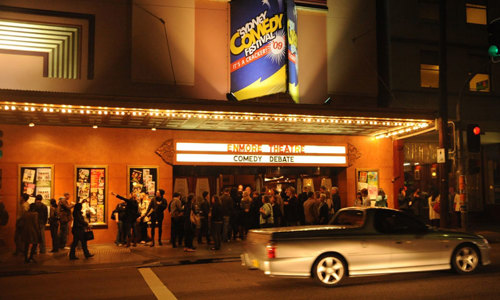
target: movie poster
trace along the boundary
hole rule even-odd
[[[50,200],[51,198],[51,187],[43,187],[37,186],[36,189],[36,195],[41,195],[44,201],[45,200]]]
[[[238,101],[282,92],[286,92],[286,83],[287,47],[285,7],[285,0],[232,0],[231,5],[230,58],[231,91]]]
[[[46,182],[50,183],[52,179],[51,173],[52,173],[50,168],[37,168],[36,177],[37,184],[40,183],[46,183]]]
[[[23,178],[22,176],[22,181],[25,183],[34,183],[35,176],[36,170],[32,169],[24,169]]]

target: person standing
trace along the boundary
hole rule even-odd
[[[37,195],[35,198],[35,204],[34,202],[35,209],[38,214],[38,224],[40,233],[40,240],[38,244],[40,248],[39,251],[40,254],[45,254],[46,252],[45,233],[44,235],[45,228],[48,218],[48,209],[46,205],[42,202],[43,199],[42,195]]]
[[[200,233],[198,236],[198,244],[202,244],[203,243],[202,239],[205,235],[207,244],[209,244],[211,240],[210,238],[209,229],[209,217],[210,209],[209,198],[209,194],[206,190],[202,194],[202,198],[199,204],[200,213],[199,211],[200,218]]]
[[[222,235],[223,241],[228,242],[229,242],[231,237],[230,234],[230,219],[232,214],[233,208],[233,201],[230,195],[230,190],[227,188],[225,188],[222,195],[220,200],[221,200],[223,219],[223,228]]]
[[[295,188],[290,186],[285,191],[287,197],[285,202],[284,200],[284,210],[286,222],[287,227],[288,226],[297,226],[299,222],[298,209],[298,200],[296,196]]]
[[[16,245],[16,249],[14,255],[24,253],[24,245],[22,237],[23,228],[22,227],[23,222],[21,222],[21,219],[26,212],[28,212],[30,205],[28,202],[29,198],[29,194],[23,193],[20,200],[20,205],[17,216],[16,220],[16,224],[14,240]]]
[[[332,209],[331,213],[332,215],[337,212],[341,209],[341,200],[339,194],[338,187],[332,187],[331,189],[332,205]]]
[[[158,243],[161,247],[162,243],[161,239],[162,233],[162,224],[164,217],[164,211],[167,206],[167,202],[164,197],[165,192],[163,189],[159,189],[156,193],[156,196],[154,200],[150,202],[147,210],[146,215],[150,216],[151,224],[151,239],[152,241],[150,246],[153,247],[155,246],[155,229],[158,228]]]
[[[270,198],[267,194],[262,197],[262,202],[263,204],[260,209],[260,226],[261,228],[265,228],[272,227],[274,224],[273,212],[273,208],[270,202]]]
[[[66,245],[69,232],[69,225],[72,220],[72,215],[71,210],[74,206],[74,204],[70,202],[70,194],[65,192],[64,197],[59,198],[58,206],[59,212],[60,222],[60,226],[59,235],[60,233],[59,242],[59,249],[70,249]]]
[[[408,211],[410,207],[409,206],[409,202],[406,195],[406,189],[405,187],[401,187],[399,190],[398,199],[397,197],[398,201],[399,209],[404,211]]]
[[[305,224],[308,225],[312,225],[317,223],[318,217],[318,205],[316,200],[314,197],[314,192],[309,192],[308,194],[308,198],[304,203],[303,205],[305,218]]]
[[[50,209],[48,221],[49,221],[51,235],[52,241],[52,250],[49,252],[53,253],[58,252],[59,248],[58,241],[59,243],[59,236],[58,231],[59,227],[59,223],[58,208],[57,203],[55,199],[51,199],[50,202]]]
[[[212,237],[214,241],[214,247],[211,248],[211,250],[220,250],[221,246],[222,234],[221,236],[222,231],[223,217],[222,211],[222,207],[218,195],[212,195],[211,202],[211,231]]]
[[[364,207],[370,207],[371,205],[371,201],[368,194],[368,190],[365,188],[364,187],[361,191],[362,201]]]
[[[150,200],[148,194],[144,193],[140,193],[139,198],[138,204],[138,208],[139,216],[136,221],[137,227],[136,231],[139,232],[139,236],[138,240],[141,244],[145,244],[149,240],[147,232],[148,224],[150,218],[147,214],[147,211],[149,206]]]
[[[262,202],[260,194],[256,191],[255,190],[252,194],[252,200],[250,208],[250,229],[256,229],[260,227],[260,213],[259,211],[262,204]]]
[[[172,222],[171,224],[172,228],[171,235],[171,239],[172,247],[175,248],[177,247],[177,241],[181,247],[182,243],[182,236],[183,226],[182,219],[184,212],[182,203],[180,199],[180,195],[177,191],[173,194],[173,198],[170,204]]]
[[[327,202],[327,195],[323,193],[320,194],[318,213],[318,224],[320,225],[324,225],[328,224],[329,220],[329,208]]]
[[[435,209],[435,206],[439,208],[440,202],[440,198],[439,191],[435,188],[431,191],[431,195],[428,199],[429,211],[429,219],[432,226],[439,227],[440,223],[440,213],[439,209]]]
[[[420,217],[420,215],[422,204],[421,193],[419,188],[416,188],[413,193],[411,197],[411,201],[410,210],[415,216]]]
[[[136,194],[132,193],[128,199],[117,194],[113,192],[111,192],[112,195],[125,202],[126,207],[125,208],[125,216],[123,221],[124,223],[124,234],[127,238],[127,247],[130,247],[131,242],[134,247],[136,246],[137,233],[136,235],[136,220],[139,216],[138,209],[138,203],[136,199]]]
[[[117,223],[117,235],[115,241],[116,246],[121,246],[125,244],[124,225],[123,221],[125,218],[125,213],[126,207],[125,203],[121,202],[117,204],[117,205],[112,213],[111,218],[113,220]]]
[[[24,251],[25,263],[36,262],[33,257],[36,253],[37,245],[41,240],[41,235],[39,223],[38,218],[38,214],[34,203],[30,205],[28,211],[23,214],[20,221],[22,230],[21,234],[21,238],[24,246]],[[31,244],[31,250],[29,249]]]
[[[303,189],[302,194],[301,192],[298,196],[298,214],[299,220],[301,225],[305,225],[306,223],[305,219],[304,204],[307,201],[308,197],[309,189],[311,189],[307,186],[304,186]]]
[[[271,194],[273,195],[270,195],[270,201],[273,211],[273,225],[274,227],[278,227],[281,226],[281,210],[279,206],[277,198],[279,197],[275,194]]]
[[[75,254],[77,244],[81,241],[82,248],[85,258],[89,258],[95,256],[89,252],[86,238],[85,237],[85,232],[88,227],[88,223],[84,219],[82,212],[82,203],[78,203],[74,205],[73,218],[73,228],[72,226],[73,241],[71,245],[69,256],[69,260],[75,260],[79,258]]]
[[[378,191],[378,197],[377,195],[375,206],[380,207],[386,207],[388,206],[387,201],[387,197],[383,189],[380,188]]]
[[[248,190],[244,190],[242,194],[241,205],[241,218],[242,216],[241,224],[241,228],[240,235],[242,239],[245,239],[250,228],[251,224],[251,218],[250,211],[252,202],[252,198],[251,198],[249,193]]]
[[[192,220],[191,215],[195,215],[194,208],[194,202],[193,204],[194,195],[190,194],[187,199],[187,201],[184,207],[184,236],[185,246],[184,251],[187,252],[192,252],[196,251],[194,246],[193,245],[193,244],[195,225]]]
[[[449,209],[452,214],[454,217],[453,221],[456,225],[458,227],[462,226],[461,225],[461,214],[460,210],[461,208],[461,204],[460,195],[456,192],[454,187],[450,185],[449,190]]]

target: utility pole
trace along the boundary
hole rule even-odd
[[[440,28],[439,43],[439,86],[440,90],[439,113],[438,123],[439,137],[439,147],[443,153],[444,157],[444,161],[439,162],[439,178],[440,182],[439,186],[440,190],[440,227],[449,227],[449,212],[448,190],[449,186],[448,181],[449,168],[448,161],[448,147],[447,136],[448,110],[447,87],[447,48],[446,43],[447,37],[446,30],[447,26],[446,11],[446,0],[440,0],[439,11]]]

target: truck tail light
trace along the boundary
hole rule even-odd
[[[268,244],[266,247],[267,257],[271,259],[272,259],[276,258],[276,246],[273,244]]]

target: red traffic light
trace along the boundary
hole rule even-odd
[[[480,135],[481,131],[480,127],[479,126],[475,126],[473,129],[474,136],[475,135]]]

